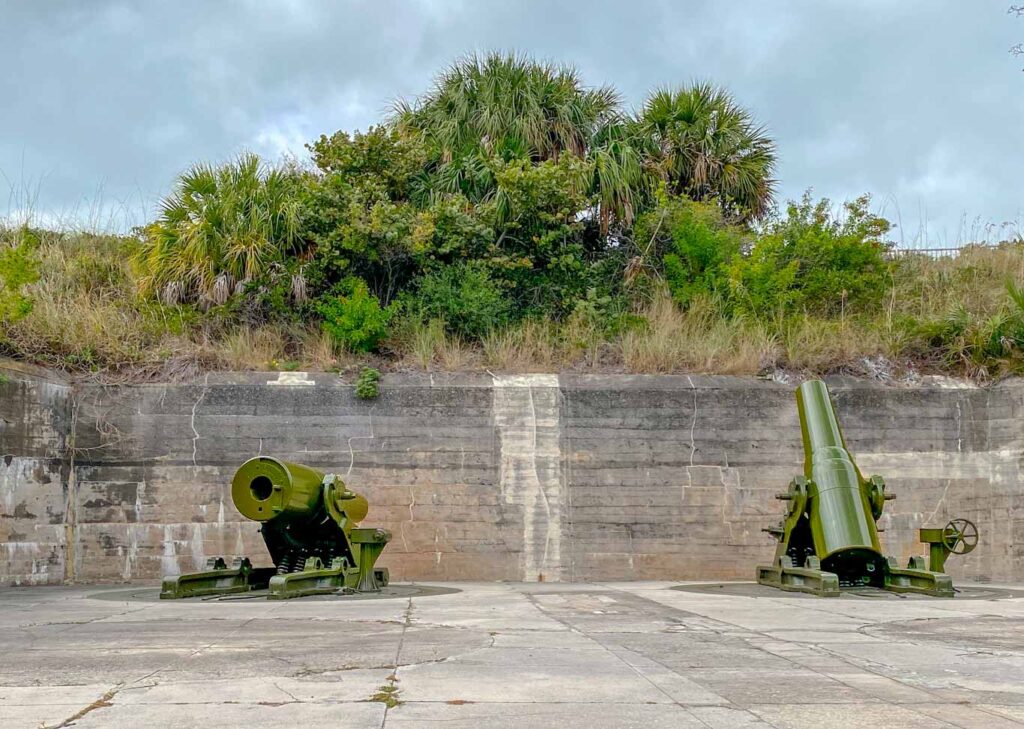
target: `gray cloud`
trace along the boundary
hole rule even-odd
[[[364,127],[382,117],[395,97],[415,95],[426,87],[433,73],[459,55],[473,50],[516,49],[579,66],[589,83],[613,83],[635,107],[651,88],[705,78],[725,85],[771,129],[780,143],[782,197],[797,197],[806,187],[838,200],[871,191],[880,210],[902,223],[902,235],[909,243],[926,231],[932,246],[984,235],[980,222],[1019,221],[1024,209],[1020,179],[1024,161],[1024,72],[1006,50],[1024,37],[1024,20],[1006,15],[1008,0],[918,0],[691,2],[467,2],[437,0],[329,3],[315,0],[153,3],[107,2],[10,2],[0,8],[0,170],[12,190],[0,214],[32,208],[40,219],[69,218],[118,227],[146,219],[177,173],[196,160],[221,160],[246,147],[273,157],[284,153],[303,154],[302,144],[324,132]]]

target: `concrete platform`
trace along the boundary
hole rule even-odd
[[[37,587],[0,589],[0,727],[251,727],[266,726],[478,729],[488,727],[682,728],[689,727],[1007,727],[1024,725],[1024,598],[995,589],[972,599],[812,599],[756,592],[670,589],[676,583],[567,584],[447,584],[459,593],[415,593],[376,600],[154,602],[138,589]]]

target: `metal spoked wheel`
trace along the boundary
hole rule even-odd
[[[944,527],[942,537],[944,546],[953,554],[962,555],[971,552],[977,545],[979,537],[978,529],[974,523],[966,519],[953,519]]]

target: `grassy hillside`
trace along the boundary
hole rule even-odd
[[[776,146],[764,127],[723,88],[701,83],[657,90],[636,110],[627,110],[613,87],[585,85],[578,71],[509,53],[456,60],[419,99],[396,101],[393,113],[368,130],[324,135],[308,145],[309,162],[271,163],[247,153],[222,164],[197,163],[180,175],[149,223],[126,237],[20,227],[0,228],[0,353],[69,370],[168,378],[216,368],[342,370],[370,363],[382,368],[762,373],[783,369],[892,375],[933,372],[989,378],[1024,370],[1024,243],[1017,239],[994,248],[968,248],[951,260],[894,255],[890,222],[873,213],[867,196],[836,205],[809,195],[780,207],[775,197]]]
[[[39,278],[22,289],[31,306],[24,315],[5,324],[0,335],[0,352],[16,358],[71,371],[118,373],[135,378],[180,376],[211,369],[263,369],[347,370],[366,363],[385,369],[459,370],[474,369],[515,372],[579,370],[644,373],[703,372],[755,375],[783,369],[822,373],[938,373],[988,378],[1023,371],[1019,339],[1022,313],[1006,289],[1007,280],[1024,280],[1024,244],[966,248],[958,258],[933,259],[915,254],[894,259],[886,286],[877,292],[881,306],[876,313],[824,316],[804,313],[756,318],[746,314],[726,314],[715,300],[703,295],[682,308],[663,285],[611,327],[599,307],[581,307],[560,321],[538,316],[483,332],[476,340],[451,333],[439,320],[395,322],[375,353],[350,353],[321,328],[321,322],[245,322],[245,316],[216,307],[163,303],[139,295],[132,259],[140,244],[137,238],[33,231]],[[0,241],[9,246],[20,231],[0,231]]]

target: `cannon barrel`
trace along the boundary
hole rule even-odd
[[[239,512],[244,516],[255,521],[306,522],[323,517],[326,510],[324,484],[325,474],[307,466],[284,461],[270,457],[260,456],[248,460],[238,468],[232,481],[232,499]],[[358,523],[367,516],[369,506],[365,497],[345,489],[338,496],[344,498],[344,511],[350,523]]]
[[[815,553],[819,556],[823,569],[837,573],[841,580],[849,573],[875,573],[881,578],[884,559],[882,554],[869,493],[875,486],[864,479],[849,453],[826,386],[819,380],[804,382],[797,390],[797,401],[805,454],[805,476],[808,480],[811,532]]]

